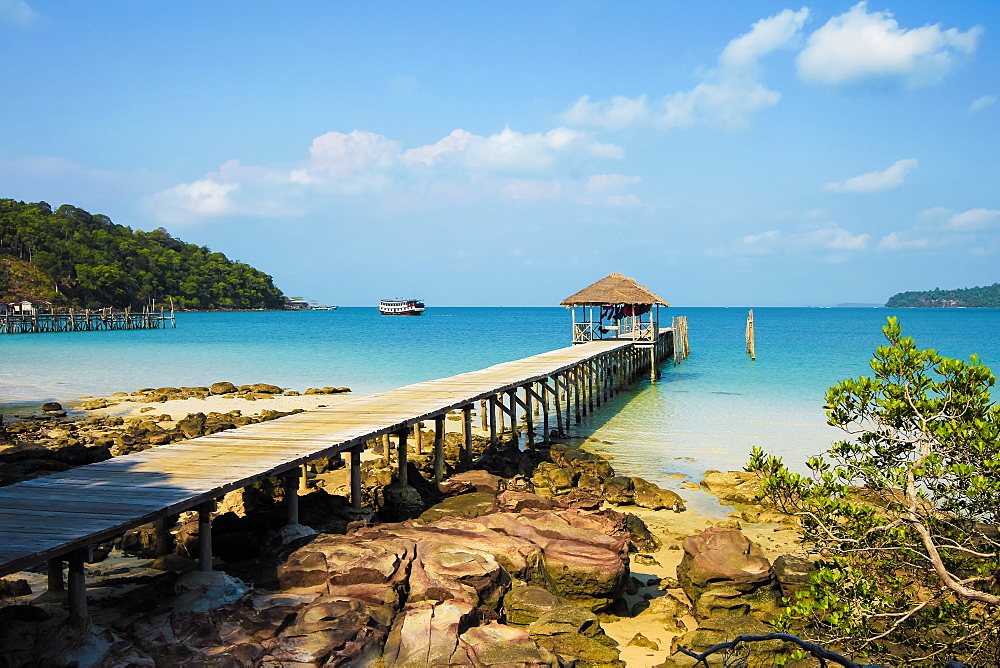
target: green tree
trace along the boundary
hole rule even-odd
[[[883,329],[889,345],[878,348],[871,363],[874,376],[843,381],[828,391],[826,409],[830,424],[842,428],[851,438],[834,444],[827,454],[807,462],[812,475],[802,476],[787,469],[780,460],[755,448],[748,468],[764,475],[761,494],[799,517],[802,537],[818,558],[809,589],[788,607],[776,626],[845,648],[859,656],[892,664],[929,661],[933,658],[959,658],[973,665],[1000,665],[1000,451],[1000,411],[989,395],[996,378],[974,355],[969,363],[917,348],[912,338],[903,337],[895,317]]]

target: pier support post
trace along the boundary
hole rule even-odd
[[[158,556],[163,556],[170,553],[173,547],[173,540],[168,528],[166,518],[162,517],[153,521],[153,532],[154,538],[153,551]]]
[[[655,347],[650,347],[650,382],[655,383],[657,379],[657,369]]]
[[[364,447],[363,444],[350,449],[350,498],[352,507],[358,511],[362,506],[361,492],[362,488],[361,463],[361,458]]]
[[[299,479],[299,493],[302,494],[308,493],[309,490],[308,485],[308,465],[304,463],[301,467],[301,471]]]
[[[434,475],[433,482],[438,483],[442,481],[444,476],[444,439],[445,419],[444,415],[435,416],[434,437]]]
[[[383,459],[386,464],[389,464],[391,460],[391,443],[389,434],[385,434],[380,438],[382,439],[383,455]]]
[[[201,504],[198,508],[199,520],[199,569],[204,572],[212,571],[212,547],[211,514],[215,507],[214,499]]]
[[[63,577],[63,558],[54,558],[47,561],[47,591],[52,592],[61,592],[65,590],[65,585]]]
[[[415,441],[414,446],[416,454],[423,455],[423,444],[421,434],[422,422],[418,422],[413,425],[413,437]]]
[[[298,494],[299,480],[301,473],[301,467],[296,467],[284,473],[284,481],[286,512],[286,523],[290,525],[299,523],[299,498]]]
[[[84,566],[88,552],[88,548],[81,548],[69,553],[68,584],[68,594],[69,624],[72,629],[83,630],[89,626],[89,618],[86,595],[86,584]]]
[[[534,449],[535,444],[535,433],[534,429],[533,404],[532,392],[529,385],[524,387],[525,401],[525,421],[526,427],[525,444],[526,448]]]
[[[497,400],[495,395],[489,397],[489,413],[490,435],[490,445],[495,448],[498,444],[497,425],[497,408],[496,404]]]
[[[463,463],[467,466],[471,466],[473,458],[472,443],[472,405],[462,406],[463,422],[463,446],[462,457]]]
[[[511,434],[511,445],[513,449],[520,449],[517,420],[517,411],[516,390],[509,390],[507,394],[510,406]]]
[[[407,431],[403,430],[397,433],[398,445],[398,480],[400,485],[405,486],[408,484],[408,466],[407,437]]]

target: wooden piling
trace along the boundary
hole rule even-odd
[[[748,314],[746,328],[746,341],[747,351],[752,361],[756,359],[755,348],[754,314],[752,309],[750,309]]]

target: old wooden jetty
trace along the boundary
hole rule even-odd
[[[176,327],[174,311],[145,309],[139,311],[103,309],[99,310],[70,310],[58,312],[42,312],[35,310],[24,312],[15,312],[9,309],[0,314],[0,334],[12,334],[87,331],[154,329]]]
[[[591,341],[443,379],[422,382],[377,395],[352,398],[337,405],[159,447],[0,488],[0,576],[48,562],[49,590],[67,590],[71,625],[81,628],[88,624],[84,568],[91,547],[149,522],[163,535],[166,517],[185,511],[199,511],[200,565],[204,571],[212,568],[211,514],[218,498],[263,479],[284,475],[288,524],[298,523],[298,491],[304,465],[315,459],[349,452],[350,500],[357,508],[361,503],[361,453],[372,439],[394,436],[398,484],[407,485],[408,436],[422,423],[434,423],[434,477],[440,481],[444,470],[444,435],[447,416],[460,414],[464,441],[460,463],[472,465],[472,415],[477,410],[493,447],[534,447],[555,432],[564,431],[639,378],[655,374],[658,366],[673,355],[674,329],[654,329],[640,340],[614,338]],[[522,444],[514,429],[501,444],[504,418],[512,425],[524,424]],[[63,579],[63,562],[68,561],[68,585]]]

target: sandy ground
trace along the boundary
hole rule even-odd
[[[286,412],[295,409],[311,410],[340,404],[355,399],[357,395],[347,394],[333,394],[331,395],[313,395],[291,396],[277,395],[264,399],[249,400],[233,395],[215,395],[204,398],[181,399],[152,403],[124,400],[114,397],[108,399],[118,403],[104,408],[84,411],[89,416],[105,416],[138,417],[150,412],[156,415],[169,414],[175,420],[180,419],[189,414],[215,412],[224,413],[234,410],[240,410],[243,415],[251,415],[266,410],[270,410]],[[96,397],[82,397],[82,402]]]

